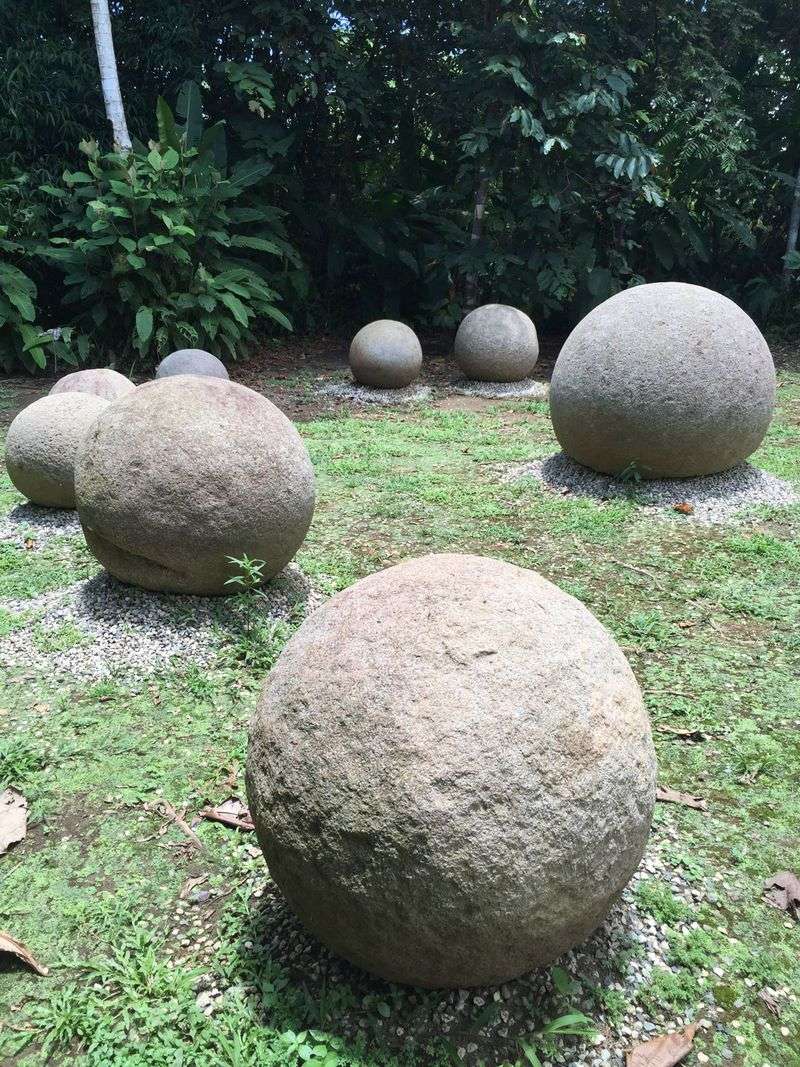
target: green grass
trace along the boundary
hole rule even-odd
[[[669,969],[658,968],[636,996],[664,1019],[701,1013],[707,996],[723,1008],[718,1027],[697,1032],[696,1046],[716,1065],[791,1067],[800,1063],[800,1006],[782,996],[780,1020],[770,1016],[758,994],[764,988],[796,990],[800,985],[800,926],[763,904],[762,880],[775,870],[800,869],[800,508],[758,513],[742,529],[725,531],[643,517],[632,500],[598,503],[548,495],[532,480],[504,484],[499,466],[547,455],[555,448],[545,404],[506,402],[480,413],[422,408],[319,420],[300,426],[318,471],[319,505],[298,562],[330,593],[374,570],[423,552],[478,552],[532,567],[582,599],[618,637],[638,677],[653,721],[662,784],[707,798],[707,812],[659,805],[653,830],[664,857],[699,892],[703,903],[688,905],[655,877],[639,883],[634,898],[669,940]],[[258,627],[245,619],[211,667],[180,667],[141,681],[115,677],[93,685],[8,673],[0,700],[0,786],[22,789],[32,805],[29,837],[0,860],[0,925],[25,941],[52,970],[47,980],[10,967],[0,972],[0,1060],[99,1067],[155,1067],[317,1063],[416,1067],[460,1062],[456,1048],[474,1041],[485,1063],[525,1061],[524,1042],[540,1051],[563,1046],[551,1023],[572,1007],[568,988],[531,1007],[536,1025],[496,1050],[481,1046],[480,1028],[500,1009],[493,1002],[474,1010],[458,1034],[442,1035],[435,1025],[439,994],[404,990],[359,976],[329,987],[270,955],[264,912],[248,890],[264,869],[249,840],[217,824],[198,822],[199,852],[165,811],[187,809],[187,818],[229,795],[244,762],[247,723],[261,682],[293,627]],[[24,601],[97,572],[80,540],[61,538],[35,551],[0,545],[0,597]],[[800,484],[800,375],[783,373],[780,413],[755,462]],[[70,623],[46,634],[20,608],[0,608],[0,638],[30,624],[39,648],[58,653],[82,640]],[[598,1023],[623,1020],[629,997],[586,976]],[[221,1010],[208,1017],[196,1003],[198,970],[230,989]],[[188,904],[185,888],[201,875],[210,897],[202,907]],[[431,1035],[409,1052],[396,1032],[415,1029]],[[9,509],[20,499],[0,481],[0,506]],[[665,727],[700,729],[700,740],[686,741]],[[610,963],[622,974],[635,945]],[[360,1024],[345,1033],[344,1017]]]

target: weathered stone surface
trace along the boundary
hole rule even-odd
[[[775,369],[768,346],[752,319],[730,299],[703,287],[684,283],[668,282],[637,286],[619,293],[599,305],[577,325],[564,344],[555,366],[549,396],[554,430],[563,450],[578,462],[603,473],[616,474],[635,469],[642,478],[687,477],[720,472],[747,458],[761,444],[771,420],[775,397]]]
[[[132,381],[120,373],[109,368],[99,368],[95,369],[84,369],[67,374],[57,381],[50,391],[51,396],[65,392],[78,392],[96,396],[112,401],[131,392],[137,387]]]
[[[198,349],[184,349],[175,351],[163,359],[156,369],[155,378],[159,379],[172,376],[183,375],[192,375],[225,379],[230,377],[224,364],[217,357],[206,351]]]
[[[477,381],[510,382],[520,381],[530,376],[537,361],[539,352],[538,336],[533,322],[525,313],[511,306],[499,304],[487,304],[473,310],[462,321],[457,331],[454,344],[455,359],[466,377]]]
[[[65,392],[43,397],[23,409],[12,422],[6,438],[5,459],[11,481],[32,503],[48,507],[75,508],[74,486],[76,455],[94,421],[109,405],[109,400],[83,392]]]
[[[414,331],[404,323],[392,320],[376,320],[363,327],[353,338],[349,353],[350,368],[356,381],[363,385],[381,388],[406,388],[419,374],[422,363],[422,351],[420,343]]]
[[[265,397],[241,385],[208,377],[181,376],[148,383],[109,407],[93,427],[80,456],[76,472],[76,496],[79,515],[89,548],[108,571],[123,581],[149,589],[213,596],[236,591],[224,583],[237,571],[226,559],[246,555],[266,561],[265,577],[272,577],[292,559],[309,529],[315,498],[313,469],[306,448],[292,423]]]
[[[401,564],[357,582],[305,619],[271,671],[252,722],[247,765],[248,802],[271,874],[304,924],[339,954],[389,980],[432,987],[497,983],[551,961],[598,926],[642,859],[654,803],[655,763],[649,724],[637,683],[617,643],[586,608],[540,576],[501,561],[468,555],[432,555]]]

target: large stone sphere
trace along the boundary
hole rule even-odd
[[[392,567],[356,583],[309,616],[286,646],[265,686],[251,726],[246,774],[250,808],[271,875],[307,928],[337,953],[388,980],[434,988],[494,984],[550,962],[595,930],[642,860],[654,804],[655,762],[650,728],[638,685],[616,641],[584,606],[537,574],[497,560],[468,555],[431,555]]]
[[[57,381],[50,391],[51,395],[59,394],[65,392],[78,392],[96,396],[112,401],[131,392],[137,388],[132,381],[120,373],[109,368],[98,368],[81,370],[69,373]]]
[[[89,548],[107,570],[122,581],[148,589],[215,596],[236,591],[225,582],[238,571],[227,558],[247,556],[265,561],[264,578],[274,576],[292,559],[305,538],[313,513],[315,495],[313,470],[306,448],[292,423],[265,397],[239,384],[212,378],[185,376],[150,382],[110,406],[92,428],[77,462],[76,497],[79,516]]]
[[[769,348],[752,319],[731,300],[707,288],[684,283],[666,282],[637,286],[618,293],[595,308],[572,330],[557,359],[549,392],[554,431],[564,452],[585,466],[614,476],[629,470],[646,479],[706,475],[727,469],[748,457],[762,442],[772,417],[775,397],[775,370]]]
[[[538,359],[539,345],[535,325],[525,313],[511,306],[499,304],[487,304],[473,310],[462,321],[457,331],[454,344],[454,354],[457,362],[467,378],[480,381],[503,382],[515,382],[530,377]]]
[[[8,431],[5,447],[5,459],[10,479],[18,490],[34,504],[67,509],[76,507],[74,487],[76,456],[90,428],[98,417],[110,405],[108,400],[84,392],[67,392],[43,397],[26,407],[15,417]]]
[[[357,382],[367,386],[390,389],[407,387],[419,374],[422,363],[422,351],[420,343],[414,331],[402,322],[384,319],[374,321],[360,329],[353,339],[349,350],[349,360],[352,373]]]
[[[159,379],[172,376],[185,375],[192,375],[225,379],[229,379],[229,374],[224,364],[217,357],[206,351],[198,349],[184,349],[175,351],[163,359],[156,369],[155,378]]]

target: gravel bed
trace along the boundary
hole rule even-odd
[[[563,453],[557,453],[544,459],[506,469],[503,479],[510,481],[533,476],[548,489],[565,496],[572,495],[604,501],[619,498],[632,499],[646,512],[707,525],[734,522],[741,518],[743,510],[757,506],[783,507],[796,503],[800,499],[791,484],[745,462],[719,474],[682,479],[662,479],[630,483],[594,471],[579,464]]]
[[[702,1029],[713,1029],[719,1020],[711,989],[716,976],[700,973],[702,999],[684,1015],[649,1013],[635,998],[658,968],[669,968],[668,932],[687,932],[693,924],[693,912],[669,930],[637,906],[633,889],[640,879],[654,879],[668,888],[691,909],[711,895],[705,887],[691,886],[662,860],[659,845],[652,841],[641,866],[604,925],[585,943],[556,961],[575,986],[566,995],[557,993],[549,970],[537,971],[497,987],[436,991],[391,985],[363,973],[327,950],[304,930],[266,875],[254,838],[239,850],[248,869],[247,888],[251,895],[251,909],[235,948],[245,972],[273,973],[276,962],[306,990],[310,1001],[321,1003],[338,991],[331,1005],[334,1020],[326,1027],[343,1037],[377,1042],[383,1048],[424,1050],[429,1041],[442,1038],[451,1042],[459,1059],[466,1064],[512,1062],[519,1058],[518,1039],[527,1039],[546,1022],[570,1011],[584,1011],[598,1029],[595,1038],[566,1038],[546,1063],[585,1067],[623,1067],[630,1046],[700,1019]],[[269,1004],[259,1005],[256,987],[226,983],[213,971],[213,956],[220,946],[219,936],[200,936],[197,905],[209,905],[208,922],[215,922],[214,900],[205,892],[178,906],[173,941],[177,961],[204,964],[209,970],[197,983],[197,1006],[208,1015],[224,1010],[227,997],[250,996],[255,1010],[268,1016]],[[590,988],[615,992],[622,1006],[612,1017],[591,996]]]
[[[125,585],[104,572],[87,580],[25,600],[0,599],[0,607],[18,617],[20,625],[0,640],[0,662],[11,668],[23,668],[34,677],[60,675],[89,681],[120,674],[150,674],[168,667],[173,659],[203,664],[211,661],[222,646],[226,629],[235,632],[241,628],[235,599],[155,593]],[[265,587],[265,596],[253,600],[266,619],[287,620],[300,605],[309,611],[322,599],[296,564],[291,564]]]
[[[472,396],[489,399],[529,398],[540,399],[546,399],[549,393],[549,385],[545,382],[529,378],[516,382],[509,383],[476,381],[464,378],[457,378],[450,383],[452,390],[458,395]]]
[[[74,536],[83,534],[76,511],[42,507],[27,503],[15,506],[9,513],[0,518],[0,542],[9,543],[24,548],[26,541],[33,540],[37,545],[59,536]]]
[[[398,389],[382,389],[365,386],[352,382],[328,382],[320,387],[319,392],[323,395],[357,404],[374,404],[388,406],[425,401],[431,397],[432,393],[431,387],[417,384],[413,384],[407,387]]]

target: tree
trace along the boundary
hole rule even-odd
[[[131,140],[128,130],[120,87],[113,38],[108,0],[90,0],[96,48],[103,94],[107,118],[112,128],[115,145],[124,150],[131,149]]]

